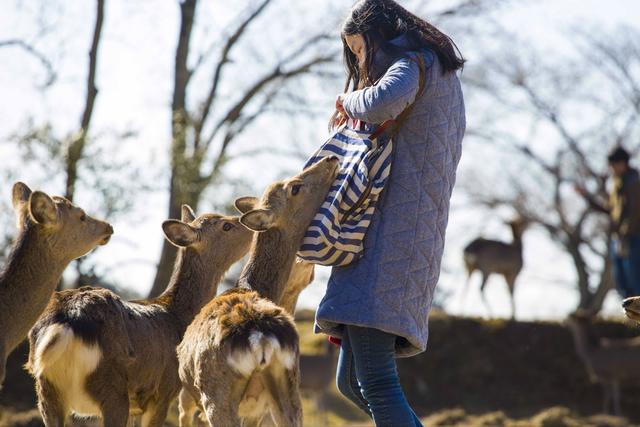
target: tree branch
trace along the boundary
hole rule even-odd
[[[47,73],[47,77],[45,81],[41,86],[42,88],[46,88],[50,86],[55,82],[57,75],[52,64],[47,57],[30,44],[21,39],[8,39],[0,41],[0,48],[5,47],[18,47],[38,60],[45,69]]]
[[[227,40],[223,48],[214,72],[210,89],[206,98],[202,105],[202,111],[198,120],[196,120],[194,125],[195,135],[194,147],[197,149],[200,143],[202,130],[207,119],[216,96],[223,68],[229,61],[229,55],[232,49],[244,34],[250,23],[254,21],[266,8],[272,0],[264,0],[238,27]]]
[[[214,127],[210,135],[207,139],[202,151],[207,151],[214,138],[223,126],[233,124],[240,116],[243,110],[252,99],[266,86],[270,83],[277,80],[284,80],[309,72],[312,67],[319,64],[328,62],[332,60],[332,56],[321,56],[312,59],[307,62],[296,67],[288,71],[282,71],[283,64],[279,63],[272,72],[255,82],[253,86],[249,88],[242,98],[238,102],[232,106],[224,116]]]
[[[65,197],[70,200],[73,200],[77,178],[77,171],[78,163],[82,157],[93,112],[95,100],[98,92],[95,82],[97,65],[98,50],[104,18],[104,0],[97,0],[96,14],[96,18],[89,56],[89,68],[87,80],[87,90],[84,109],[81,120],[79,131],[70,144],[67,153],[67,175]]]

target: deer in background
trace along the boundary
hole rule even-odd
[[[291,315],[275,304],[281,303],[296,260],[296,255],[305,231],[322,204],[338,172],[338,160],[332,157],[324,159],[292,178],[272,184],[265,192],[261,200],[251,197],[236,199],[236,206],[242,213],[241,222],[250,229],[256,231],[249,258],[238,281],[240,288],[230,290],[215,298],[203,308],[186,332],[178,351],[183,388],[179,402],[181,427],[190,426],[197,407],[201,407],[210,426],[234,427],[241,425],[260,425],[268,412],[277,426],[302,427],[302,411],[299,390],[299,338]]]
[[[71,261],[84,255],[99,245],[107,244],[113,232],[111,225],[88,216],[83,210],[62,197],[51,197],[40,191],[31,191],[27,185],[17,182],[12,189],[12,201],[17,220],[18,233],[7,262],[0,276],[0,389],[5,376],[5,367],[8,354],[26,337],[28,332],[45,308],[51,295],[60,281],[63,272]]]
[[[127,302],[109,290],[87,287],[55,293],[47,308],[30,333],[30,350],[28,368],[36,380],[39,408],[46,425],[62,427],[70,411],[85,416],[101,416],[105,427],[126,427],[130,414],[142,414],[142,427],[159,427],[163,425],[170,404],[180,390],[176,349],[188,325],[204,304],[215,296],[218,284],[227,269],[246,254],[250,246],[253,233],[239,223],[239,218],[210,214],[198,216],[185,204],[182,208],[182,221],[168,220],[162,226],[166,238],[179,249],[171,280],[165,292],[157,298]]]
[[[503,276],[508,286],[511,302],[512,319],[515,319],[516,312],[514,295],[516,280],[523,266],[523,255],[522,236],[528,225],[527,221],[521,217],[508,222],[512,232],[513,238],[511,243],[481,238],[477,238],[464,248],[463,255],[465,265],[468,275],[466,288],[467,288],[473,272],[477,270],[481,272],[482,278],[480,289],[483,301],[488,310],[490,310],[484,291],[488,279],[491,274],[499,274]]]
[[[591,381],[602,384],[604,394],[603,399],[603,413],[608,413],[611,408],[615,415],[621,416],[621,408],[620,381],[626,381],[640,383],[640,370],[637,363],[640,359],[640,337],[627,339],[614,339],[598,338],[593,331],[591,316],[583,312],[577,312],[568,317],[567,324],[573,335],[576,351],[585,366]]]

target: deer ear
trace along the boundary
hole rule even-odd
[[[17,229],[21,230],[25,227],[25,221],[28,214],[28,209],[26,208],[29,202],[29,198],[32,192],[28,186],[21,182],[16,182],[13,187],[12,192],[12,203],[16,216]]]
[[[264,231],[273,226],[274,220],[272,211],[267,209],[255,209],[257,210],[252,210],[244,214],[240,217],[240,221],[243,225],[251,230],[259,232]]]
[[[178,220],[168,220],[162,223],[163,231],[168,241],[178,247],[187,247],[198,241],[198,232],[190,225]]]
[[[29,198],[32,192],[30,188],[25,184],[21,182],[16,182],[13,187],[12,192],[12,201],[14,208],[20,207],[29,201]]]
[[[183,204],[181,208],[181,221],[187,223],[189,223],[195,220],[196,216],[194,212],[190,206],[186,204]]]
[[[255,197],[249,196],[245,196],[236,199],[234,203],[237,210],[241,213],[246,213],[254,209],[258,206],[259,200]]]
[[[29,214],[34,222],[46,225],[52,225],[58,222],[58,210],[53,200],[46,194],[40,191],[35,191],[30,195],[29,202]]]

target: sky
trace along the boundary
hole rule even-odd
[[[133,130],[136,135],[107,152],[95,153],[111,163],[131,159],[154,191],[136,194],[133,208],[114,220],[115,234],[110,244],[98,250],[95,257],[103,273],[118,284],[143,294],[150,288],[162,240],[160,225],[166,215],[166,185],[167,149],[170,136],[170,108],[173,59],[178,23],[177,1],[138,1],[108,0],[98,73],[98,86],[100,90],[91,131],[105,140],[116,140],[115,133]],[[54,131],[61,139],[78,126],[84,95],[87,50],[93,23],[93,2],[50,3],[43,13],[33,9],[35,3],[8,0],[0,17],[0,40],[19,37],[37,41],[37,46],[51,58],[60,72],[56,84],[43,92],[37,87],[44,79],[42,68],[35,60],[17,49],[0,48],[0,141],[4,141],[25,126],[30,118],[36,123],[47,120],[54,124]],[[553,0],[531,1],[514,0],[491,17],[527,43],[555,52],[567,49],[571,42],[569,30],[603,27],[612,29],[622,25],[640,27],[640,3],[633,0]],[[577,294],[572,285],[574,274],[568,258],[550,243],[542,231],[533,228],[525,236],[525,267],[518,281],[516,300],[519,319],[561,319],[576,306]],[[505,213],[471,212],[458,189],[454,195],[439,290],[452,296],[446,299],[445,310],[455,314],[487,316],[490,312],[481,304],[478,291],[479,277],[473,279],[465,298],[462,289],[466,279],[460,251],[475,235],[509,240]],[[284,11],[295,18],[286,25],[268,25],[260,35],[261,51],[248,50],[250,55],[269,55],[286,29],[323,25],[337,32],[338,20],[318,18],[332,11],[346,13],[349,2],[327,1],[304,2],[280,0],[265,19],[276,19]],[[304,130],[296,129],[300,124],[262,122],[245,133],[236,153],[297,133],[304,143],[296,142],[310,153],[327,136],[323,120],[310,120]],[[295,171],[301,161],[266,153],[231,163],[228,172],[229,176],[252,180],[258,192],[274,179]],[[206,45],[207,32],[226,27],[239,12],[236,2],[208,2],[198,17],[209,24],[198,30],[194,43],[201,48]],[[62,183],[45,175],[35,165],[19,165],[19,179],[53,194],[61,193]],[[510,315],[506,286],[500,277],[489,280],[487,293],[492,316]],[[341,90],[342,82],[337,80],[311,90],[314,107],[329,114],[333,100]],[[329,269],[319,267],[315,283],[301,295],[300,306],[314,308],[323,294]],[[455,34],[465,22],[446,28],[472,64],[481,56],[473,37]],[[483,148],[466,140],[459,174],[461,182],[474,166],[475,154]],[[234,77],[240,85],[258,75],[260,70],[240,68]],[[76,199],[90,213],[92,202],[90,186],[84,186]],[[606,313],[620,314],[619,301],[612,292],[606,302]],[[0,158],[5,159],[15,155],[14,149],[6,143],[0,143]],[[10,201],[11,182],[0,182],[0,197]],[[207,192],[202,209],[215,205],[216,192]],[[42,38],[36,37],[39,21],[52,30]],[[475,118],[470,110],[467,121],[472,125]],[[232,100],[234,93],[231,87],[225,96]],[[448,2],[442,0],[431,3],[446,6]],[[408,8],[417,2],[406,2]]]

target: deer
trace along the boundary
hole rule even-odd
[[[637,322],[640,322],[640,297],[636,296],[637,297],[630,297],[623,300],[622,305],[623,308],[627,317]]]
[[[591,315],[581,310],[569,316],[566,323],[572,333],[577,354],[585,365],[589,377],[592,382],[601,384],[603,388],[603,412],[608,414],[611,408],[614,415],[621,416],[620,381],[631,381],[636,382],[640,381],[640,371],[637,367],[637,363],[640,358],[640,337],[621,339],[598,338],[592,330]]]
[[[516,280],[523,266],[523,255],[522,236],[528,225],[527,221],[521,217],[508,222],[512,232],[513,238],[511,243],[481,238],[475,239],[464,248],[463,257],[467,273],[467,287],[474,271],[480,271],[482,275],[482,280],[480,288],[482,298],[487,310],[491,311],[484,292],[489,276],[494,273],[502,275],[507,283],[511,301],[511,319],[515,319],[516,313],[515,301],[514,297]]]
[[[86,214],[84,210],[62,197],[52,197],[41,191],[33,191],[24,183],[16,182],[12,190],[12,202],[15,213],[18,232],[6,264],[0,274],[0,389],[5,377],[6,363],[8,356],[26,337],[30,329],[44,310],[50,297],[60,282],[64,270],[73,260],[83,256],[99,246],[107,244],[113,232],[112,226],[106,222],[94,218]]]
[[[195,215],[190,206],[182,205],[181,220],[167,220],[161,225],[166,239],[179,249],[171,279],[166,290],[157,298],[126,301],[107,289],[88,287],[57,292],[29,334],[30,350],[27,368],[36,380],[39,409],[47,427],[62,427],[70,413],[85,416],[100,416],[105,427],[125,427],[130,416],[140,415],[143,427],[158,427],[163,425],[170,404],[181,390],[176,349],[187,327],[201,308],[215,296],[219,282],[230,266],[246,255],[251,244],[253,232],[240,224],[239,217],[214,214]]]
[[[312,397],[316,405],[318,412],[324,412],[324,404],[323,399],[327,391],[334,383],[335,371],[337,363],[337,355],[336,346],[331,344],[327,341],[323,353],[310,355],[300,354],[300,394]],[[286,286],[280,306],[293,316],[299,295],[314,279],[314,269],[315,265],[297,257]]]
[[[204,307],[188,328],[178,350],[178,356],[183,387],[179,397],[180,427],[189,427],[199,407],[210,426],[234,427],[241,425],[260,425],[268,413],[277,426],[302,427],[302,412],[299,389],[299,339],[292,316],[277,304],[281,303],[296,260],[296,255],[305,232],[324,200],[338,173],[338,158],[327,157],[294,177],[277,182],[268,187],[260,200],[254,197],[241,197],[234,202],[237,209],[244,214],[240,218],[241,223],[255,232],[249,258],[242,271],[236,287],[215,298]]]
[[[306,261],[301,258],[296,257],[288,279],[279,305],[286,310],[289,314],[294,315],[300,293],[313,282],[315,275],[315,264]]]

